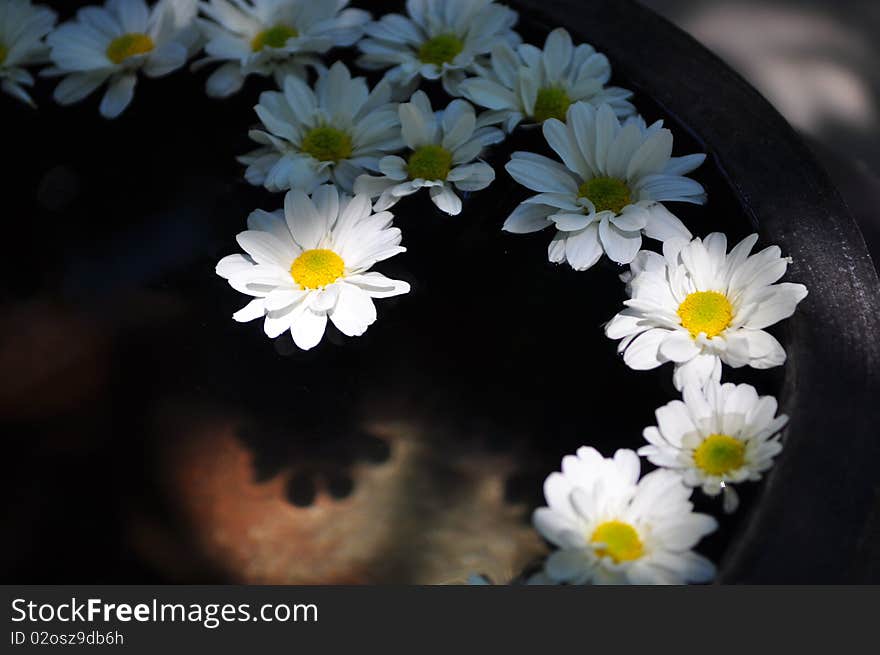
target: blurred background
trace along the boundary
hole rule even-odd
[[[645,5],[670,19],[716,53],[748,79],[806,138],[836,183],[861,227],[876,264],[880,256],[880,143],[878,136],[880,121],[880,5],[877,0],[639,0]]]

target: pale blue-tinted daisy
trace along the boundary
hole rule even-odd
[[[313,90],[301,79],[289,75],[284,81],[283,92],[264,92],[255,108],[264,129],[252,130],[249,136],[262,146],[238,160],[247,165],[246,179],[254,185],[264,185],[271,191],[299,188],[309,192],[320,184],[331,180],[344,191],[351,191],[356,177],[367,170],[378,171],[380,158],[403,147],[397,104],[392,102],[389,84],[381,82],[371,91],[363,77],[352,78],[344,63],[336,62],[329,70],[320,75]]]
[[[699,166],[706,157],[701,154],[673,158],[673,134],[658,122],[649,127],[640,119],[631,119],[621,124],[608,104],[596,109],[583,101],[569,106],[566,123],[550,117],[543,124],[543,133],[549,145],[562,158],[562,163],[539,154],[528,152],[515,152],[505,168],[517,182],[538,193],[521,203],[506,220],[503,230],[514,233],[531,233],[551,227],[556,230],[548,251],[550,262],[566,262],[576,270],[589,269],[605,254],[613,261],[623,265],[631,262],[641,247],[643,235],[663,241],[670,238],[692,236],[686,227],[661,203],[666,202],[705,203],[706,195],[702,185],[684,176]]]
[[[367,11],[347,7],[348,0],[209,0],[200,4],[204,19],[201,24],[207,40],[205,47],[207,57],[197,64],[224,62],[207,80],[207,93],[218,98],[238,92],[248,75],[273,76],[280,88],[287,74],[305,78],[307,65],[322,71],[323,66],[318,56],[333,48],[351,46],[362,36],[364,27],[371,19]]]
[[[56,13],[44,7],[32,5],[30,0],[5,0],[0,6],[0,87],[6,93],[30,105],[34,104],[25,87],[33,86],[34,78],[25,68],[29,66],[47,62],[49,50],[43,39],[51,31],[56,19]]]
[[[561,27],[548,34],[543,50],[529,44],[522,44],[514,48],[506,43],[500,43],[493,48],[490,66],[476,66],[477,77],[466,78],[458,87],[462,95],[476,104],[491,110],[481,119],[487,123],[501,123],[509,133],[523,120],[533,123],[541,123],[550,118],[565,120],[568,108],[573,102],[584,101],[596,107],[607,103],[621,120],[635,114],[635,109],[630,102],[631,92],[618,87],[606,86],[611,76],[611,68],[607,58],[588,44],[581,44],[575,47],[568,32]]]
[[[499,129],[488,127],[476,128],[477,118],[472,106],[464,100],[454,100],[442,111],[434,112],[425,92],[417,91],[408,103],[401,104],[399,109],[403,138],[408,151],[404,157],[393,155],[386,156],[379,163],[382,176],[360,176],[355,185],[356,192],[379,197],[374,206],[379,211],[391,207],[403,197],[413,194],[422,188],[430,188],[430,198],[438,208],[451,216],[461,213],[462,203],[454,188],[463,191],[476,191],[486,188],[495,178],[494,170],[487,163],[476,160],[487,145],[503,140],[503,134]]]
[[[108,0],[103,7],[88,7],[78,10],[75,19],[62,25],[48,36],[54,68],[46,73],[50,75],[67,75],[55,89],[54,97],[61,104],[69,104],[82,100],[107,81],[109,85],[100,105],[100,113],[107,118],[115,118],[128,106],[133,97],[138,71],[142,70],[148,77],[158,77],[167,74],[184,65],[187,57],[187,47],[176,25],[176,17],[171,4],[161,2],[149,8],[143,0]]]
[[[407,0],[407,15],[388,14],[366,28],[367,37],[358,44],[363,54],[358,61],[359,65],[370,70],[389,69],[385,76],[393,83],[413,91],[420,77],[431,80],[440,79],[450,95],[458,95],[456,87],[480,56],[486,55],[499,43],[517,44],[521,39],[512,29],[517,21],[517,13],[506,6],[497,4],[489,0]]]

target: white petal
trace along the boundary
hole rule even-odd
[[[102,116],[109,119],[116,118],[122,113],[132,100],[137,79],[134,74],[126,74],[112,81],[109,85],[101,102],[99,110]]]
[[[582,271],[592,267],[602,256],[603,250],[599,237],[598,224],[594,222],[578,233],[569,236],[565,232],[565,255],[568,262],[575,270]]]
[[[308,350],[316,346],[320,342],[325,330],[327,319],[326,313],[316,313],[308,309],[299,314],[290,327],[291,334],[296,345],[303,350]]]
[[[525,203],[521,203],[514,210],[506,220],[502,229],[510,233],[521,234],[536,232],[548,227],[552,223],[547,219],[548,215],[554,212],[554,208],[543,205],[538,205]]]
[[[445,185],[431,187],[430,196],[435,205],[444,212],[450,215],[457,215],[461,212],[462,206],[461,200],[449,186]]]
[[[605,252],[611,260],[621,264],[627,264],[633,260],[641,247],[641,232],[625,232],[612,224],[605,218],[599,223],[599,235]]]
[[[369,326],[375,321],[377,316],[375,306],[370,296],[362,289],[353,285],[344,283],[340,285],[339,297],[335,307],[330,313],[330,319],[340,331],[348,336],[361,336]]]

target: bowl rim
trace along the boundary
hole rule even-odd
[[[549,28],[563,24],[578,40],[589,43],[608,56],[614,71],[635,94],[649,97],[661,111],[705,148],[763,242],[776,244],[794,258],[787,278],[807,285],[810,294],[782,329],[788,355],[779,406],[790,418],[784,449],[751,510],[742,522],[720,562],[718,580],[722,583],[855,583],[880,581],[880,477],[875,470],[880,457],[880,282],[860,231],[832,182],[799,135],[759,92],[712,52],[669,21],[632,0],[517,0],[516,4],[531,22]],[[810,506],[791,509],[799,497],[810,498]]]

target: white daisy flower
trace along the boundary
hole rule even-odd
[[[649,444],[637,452],[656,465],[677,472],[688,487],[700,487],[707,495],[716,496],[723,492],[724,512],[733,512],[739,504],[738,496],[731,485],[745,481],[757,481],[772,466],[774,457],[781,452],[780,432],[789,419],[784,415],[776,416],[777,402],[772,396],[759,397],[754,387],[747,384],[720,384],[711,380],[703,389],[693,384],[685,387],[682,401],[673,401],[656,411],[657,426],[647,427],[643,434]]]
[[[264,332],[272,339],[290,329],[295,344],[306,351],[320,343],[328,319],[346,336],[361,336],[377,317],[373,298],[385,298],[407,293],[411,285],[370,270],[373,265],[402,252],[400,230],[391,226],[392,214],[387,212],[373,214],[368,197],[340,195],[333,185],[323,185],[310,196],[299,190],[292,190],[285,196],[284,209],[273,212],[255,211],[248,217],[248,230],[237,235],[237,241],[247,254],[236,254],[225,257],[217,265],[216,272],[238,291],[256,298],[232,316],[241,323],[264,317]]]
[[[476,128],[477,119],[473,107],[464,100],[453,100],[446,109],[435,113],[426,94],[418,90],[409,101],[398,106],[404,143],[410,151],[406,158],[394,155],[384,157],[378,164],[383,176],[360,176],[355,184],[356,192],[379,197],[374,206],[379,211],[395,205],[402,197],[410,195],[425,187],[430,188],[430,197],[436,206],[450,216],[461,213],[462,203],[452,187],[462,191],[477,191],[485,188],[496,178],[492,167],[481,161],[475,161],[487,145],[500,142],[505,137],[499,129],[488,127]]]
[[[157,3],[151,10],[143,0],[107,0],[104,7],[88,7],[78,10],[75,19],[62,25],[48,36],[52,60],[56,67],[47,74],[54,75],[69,74],[55,89],[54,96],[59,103],[66,105],[82,100],[109,79],[108,88],[100,104],[100,113],[107,118],[115,118],[128,106],[133,96],[138,69],[151,77],[163,76],[182,66],[186,60],[188,47],[178,39],[180,33],[175,26],[176,16],[166,3]]]
[[[669,240],[664,245],[664,255],[642,250],[632,264],[628,291],[631,298],[623,303],[628,307],[606,324],[605,333],[609,338],[622,340],[618,349],[629,367],[639,370],[653,369],[666,362],[675,362],[674,383],[679,391],[690,384],[705,385],[709,380],[720,381],[722,362],[736,368],[744,366],[764,369],[782,365],[787,356],[779,342],[764,329],[792,315],[797,305],[807,294],[806,286],[790,283],[773,284],[783,276],[791,259],[782,257],[779,247],[771,246],[754,255],[749,255],[757,240],[757,234],[750,235],[728,252],[725,234],[712,233],[703,240]]]
[[[392,104],[389,84],[381,82],[370,92],[363,77],[352,78],[348,68],[341,62],[336,62],[329,70],[319,76],[314,91],[300,78],[289,76],[284,80],[283,92],[263,92],[255,109],[265,129],[250,131],[251,138],[263,146],[238,160],[248,166],[245,175],[250,184],[264,185],[271,191],[299,188],[309,192],[322,183],[333,180],[343,191],[350,192],[357,176],[366,170],[379,171],[379,159],[386,154],[400,149],[403,145],[396,102]]]
[[[543,124],[544,137],[563,163],[535,153],[515,152],[505,168],[515,180],[538,194],[521,203],[506,220],[503,229],[513,233],[531,233],[553,225],[556,233],[549,247],[549,260],[555,263],[567,262],[576,270],[587,270],[604,254],[621,265],[631,262],[641,247],[643,235],[663,241],[676,237],[690,238],[690,231],[660,203],[673,201],[703,204],[707,197],[700,183],[683,176],[699,166],[706,157],[700,154],[672,158],[673,135],[660,121],[648,127],[640,120],[632,119],[621,125],[612,107],[604,104],[597,110],[587,103],[579,102],[569,106],[566,123],[550,117]]]
[[[584,101],[596,107],[607,103],[621,120],[635,114],[635,107],[628,101],[633,92],[617,87],[605,87],[611,76],[611,68],[607,58],[588,44],[573,45],[571,37],[565,29],[557,28],[548,35],[543,51],[530,44],[521,44],[515,49],[506,43],[500,43],[493,48],[490,67],[477,67],[478,76],[465,79],[459,86],[460,93],[477,105],[491,109],[482,119],[488,124],[503,123],[506,131],[510,132],[523,120],[540,124],[551,117],[564,121],[569,107],[573,102]]]
[[[316,56],[336,47],[352,46],[363,34],[363,28],[371,19],[369,12],[347,7],[349,0],[209,0],[201,3],[201,11],[207,18],[200,22],[207,39],[205,50],[208,56],[198,63],[225,62],[207,80],[207,93],[215,97],[226,97],[238,91],[248,75],[273,76],[280,88],[286,75],[305,78],[307,65],[322,71],[323,66]]]
[[[573,455],[563,457],[561,473],[553,473],[545,480],[544,491],[548,506],[536,509],[532,521],[542,536],[559,548],[546,561],[544,571],[551,582],[575,584],[684,584],[690,582],[708,582],[714,577],[715,569],[712,563],[692,550],[699,540],[717,528],[717,522],[710,516],[693,512],[690,489],[683,484],[679,475],[665,470],[654,471],[640,479],[640,460],[632,450],[618,450],[612,458],[605,459],[593,448],[582,447]]]
[[[364,54],[358,60],[358,65],[370,70],[389,69],[385,77],[395,85],[414,89],[419,77],[431,80],[441,79],[445,90],[452,95],[458,95],[457,86],[480,56],[487,54],[499,43],[518,44],[521,38],[512,30],[518,19],[517,13],[506,6],[496,4],[490,0],[406,0],[408,17],[398,14],[388,14],[366,28],[367,37],[357,45]]]
[[[0,6],[0,87],[6,93],[32,106],[35,105],[29,94],[23,87],[34,85],[34,77],[24,68],[30,65],[44,63],[48,58],[49,50],[42,39],[52,30],[56,20],[56,13],[48,9],[32,5],[30,0],[5,0]]]

